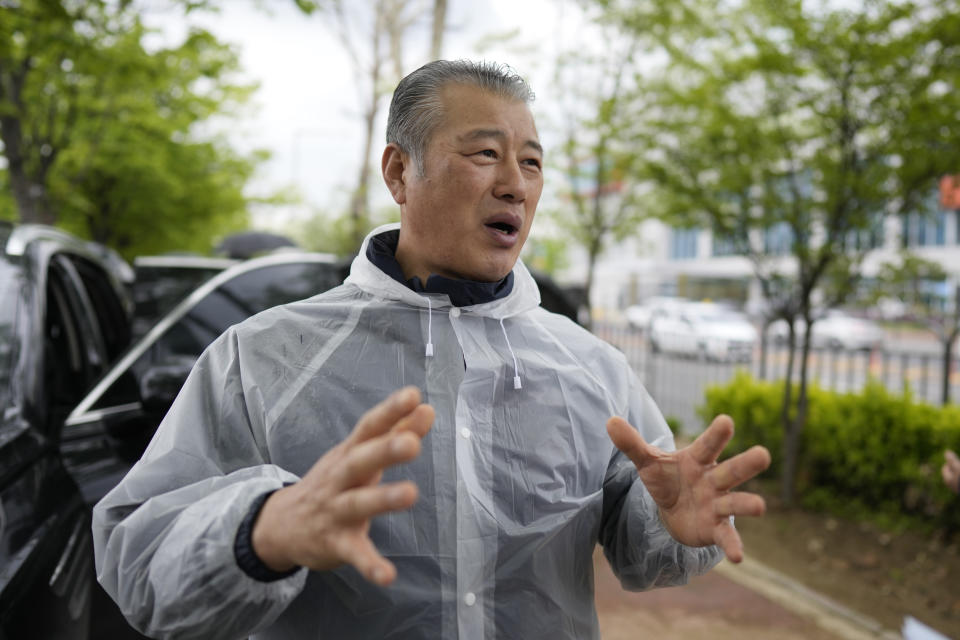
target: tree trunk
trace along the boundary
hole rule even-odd
[[[767,380],[767,358],[769,343],[767,332],[770,325],[770,322],[765,319],[761,323],[760,340],[760,347],[758,373],[758,378],[762,380]]]
[[[442,46],[446,23],[447,0],[434,0],[432,30],[432,35],[430,53],[430,59],[435,60],[440,59],[442,52]]]
[[[11,189],[21,222],[52,225],[56,223],[56,217],[51,208],[45,184],[45,175],[37,176],[29,176],[23,154],[21,122],[16,116],[0,117],[0,139],[3,143]]]
[[[355,249],[359,250],[366,232],[367,221],[369,217],[369,205],[368,198],[370,174],[370,164],[369,159],[373,142],[374,126],[379,104],[379,96],[372,96],[372,102],[365,115],[365,134],[357,185],[351,197],[350,212],[353,241]]]
[[[585,327],[588,331],[592,330],[592,304],[591,299],[592,291],[592,287],[594,279],[595,267],[599,253],[599,247],[594,243],[588,248],[588,257],[587,274],[584,291],[584,302],[587,308],[585,323]]]
[[[785,506],[792,506],[796,497],[796,482],[801,445],[801,436],[806,421],[808,409],[808,396],[807,391],[808,365],[812,324],[809,320],[806,325],[804,340],[801,349],[800,374],[797,399],[796,410],[791,418],[787,401],[791,394],[785,393],[785,404],[783,412],[785,429],[783,450],[784,466],[781,487],[781,497]],[[791,343],[791,352],[790,363],[792,366],[794,347]],[[789,385],[791,378],[788,374],[787,381]]]
[[[782,444],[783,468],[781,479],[781,496],[785,503],[789,504],[793,497],[793,489],[792,484],[788,479],[793,477],[795,473],[797,443],[791,414],[792,400],[792,378],[794,362],[796,351],[796,339],[794,322],[790,320],[788,327],[788,356],[787,367],[784,382],[783,400],[781,410],[781,422],[784,432],[784,436]]]
[[[380,104],[381,94],[381,70],[384,63],[384,57],[381,51],[381,37],[384,33],[384,8],[382,3],[378,3],[376,9],[376,17],[372,32],[372,45],[373,49],[369,71],[370,75],[370,94],[367,108],[364,113],[365,134],[357,182],[352,195],[349,210],[352,238],[355,249],[359,250],[366,232],[369,215],[369,204],[370,156],[373,143],[374,127]]]
[[[942,385],[941,402],[944,406],[950,404],[950,376],[953,365],[953,349],[958,335],[958,331],[952,331],[947,335],[947,339],[942,341],[943,352],[942,363]]]

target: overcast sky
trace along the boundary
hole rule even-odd
[[[260,195],[293,184],[301,193],[306,205],[278,211],[274,208],[256,213],[254,224],[260,227],[279,226],[288,218],[306,215],[312,207],[342,210],[358,173],[362,141],[360,98],[353,77],[353,67],[328,20],[316,15],[308,17],[296,10],[292,0],[265,0],[261,3],[270,10],[257,9],[251,0],[226,0],[219,14],[193,14],[189,21],[210,29],[220,40],[237,45],[246,76],[261,83],[248,117],[231,126],[230,137],[240,149],[263,148],[272,151],[272,159],[266,163],[251,190]],[[580,28],[582,19],[575,3],[564,0],[450,0],[443,55],[447,58],[481,58],[509,63],[530,81],[536,93],[535,115],[551,103],[550,88],[553,61],[566,32]],[[410,42],[407,62],[412,68],[425,61],[420,53],[428,51],[429,23],[417,31],[423,42]],[[182,37],[188,23],[182,19],[167,19],[153,19],[172,38]],[[506,44],[490,46],[479,54],[477,45],[493,35],[515,31],[519,33]],[[372,194],[375,206],[389,203],[389,195],[376,173]],[[376,158],[382,148],[386,104],[377,127]],[[550,152],[549,132],[541,125],[541,138]]]

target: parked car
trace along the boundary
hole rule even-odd
[[[624,311],[625,317],[629,326],[634,329],[643,332],[648,331],[654,315],[661,311],[665,312],[667,311],[689,303],[689,301],[681,298],[666,296],[654,296],[646,299],[641,303],[627,307]]]
[[[841,310],[828,310],[812,323],[811,348],[838,350],[868,350],[882,346],[885,334],[882,328],[871,320],[859,318]],[[775,341],[784,342],[788,339],[789,329],[785,320],[777,320],[770,325],[768,333]],[[798,318],[795,322],[795,328],[798,344],[805,331],[806,323]]]
[[[113,487],[139,458],[203,350],[229,327],[265,309],[315,295],[340,284],[343,279],[343,266],[329,255],[303,252],[285,252],[236,263],[208,280],[182,300],[126,351],[90,392],[76,406],[65,422],[62,448],[66,466],[78,480],[88,503],[95,503]]]
[[[657,311],[650,322],[649,339],[653,350],[700,357],[706,359],[724,361],[749,361],[752,357],[758,335],[754,327],[744,314],[713,303],[689,303],[670,306]]]
[[[59,447],[65,417],[128,345],[131,302],[127,289],[134,275],[129,265],[111,251],[47,226],[0,224],[0,390],[0,639],[35,638],[84,639],[90,636],[93,603],[99,592],[93,569],[93,550],[90,529],[90,508],[76,480],[68,473]]]

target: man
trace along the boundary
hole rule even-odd
[[[528,104],[533,96],[523,80],[494,65],[438,61],[419,69],[399,83],[391,105],[381,172],[401,212],[401,225],[376,230],[367,238],[344,286],[308,300],[267,311],[227,331],[204,353],[139,464],[95,509],[98,577],[136,627],[163,638],[595,638],[599,635],[593,603],[592,552],[599,541],[625,587],[637,589],[682,583],[719,562],[722,550],[736,562],[743,553],[730,516],[762,514],[762,498],[729,490],[770,464],[767,451],[759,447],[718,465],[715,461],[733,431],[730,419],[720,416],[694,444],[678,453],[661,415],[620,353],[564,318],[540,309],[537,288],[518,257],[531,225],[542,188],[542,151]]]

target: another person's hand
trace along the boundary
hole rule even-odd
[[[606,426],[613,443],[633,461],[644,484],[659,507],[662,521],[675,540],[690,546],[719,545],[731,561],[740,562],[743,558],[743,545],[738,533],[730,521],[730,516],[759,516],[765,512],[765,501],[753,493],[729,491],[768,468],[771,459],[768,449],[758,445],[719,464],[715,461],[733,434],[733,423],[730,417],[720,414],[692,444],[678,451],[668,452],[648,444],[628,422],[618,417],[611,418]]]
[[[945,462],[941,469],[942,477],[944,482],[949,489],[956,493],[960,493],[960,459],[953,451],[949,449],[945,451]]]
[[[273,493],[264,504],[252,531],[252,547],[264,564],[274,570],[283,571],[296,566],[304,566],[314,570],[328,570],[343,564],[350,564],[374,584],[387,585],[397,577],[394,565],[379,553],[368,536],[371,518],[379,514],[407,509],[415,503],[419,492],[416,485],[409,481],[381,485],[382,472],[388,467],[414,459],[420,452],[422,439],[430,429],[434,418],[433,408],[421,403],[418,389],[409,387],[396,392],[365,414],[348,437],[318,460],[300,481]]]

